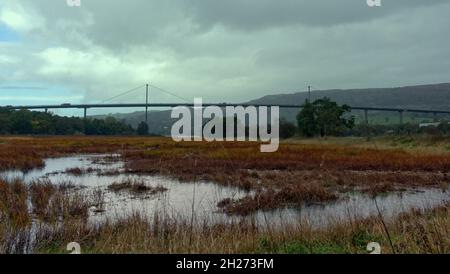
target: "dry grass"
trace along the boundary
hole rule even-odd
[[[80,243],[84,253],[260,253],[366,253],[365,248],[369,242],[375,241],[381,243],[383,253],[450,253],[450,204],[426,211],[414,210],[391,220],[385,220],[375,217],[360,219],[349,216],[348,219],[336,220],[334,224],[322,229],[314,228],[301,219],[297,224],[284,225],[282,229],[277,229],[271,223],[258,227],[253,219],[224,223],[211,224],[206,221],[192,226],[190,222],[157,214],[150,220],[136,213],[123,219],[90,225],[86,219],[87,206],[92,205],[92,201],[86,200],[86,196],[66,193],[44,181],[36,181],[29,188],[32,204],[33,212],[38,212],[42,216],[59,216],[59,221],[53,221],[49,218],[43,218],[32,227],[29,211],[26,207],[27,187],[19,181],[1,181],[1,195],[0,253],[66,253],[65,246],[70,242],[75,241]],[[386,234],[388,230],[392,245]]]
[[[303,184],[292,186],[292,185],[284,187],[278,190],[269,189],[267,190],[259,191],[254,195],[250,195],[237,200],[225,199],[218,203],[218,207],[223,209],[223,211],[229,214],[247,215],[258,210],[268,210],[283,207],[313,204],[313,203],[333,201],[338,199],[337,195],[328,191],[327,189],[317,184]]]
[[[69,184],[53,185],[49,180],[39,180],[33,182],[30,186],[30,193],[32,205],[32,211],[40,221],[53,222],[77,219],[87,220],[89,213],[89,208],[95,204],[99,204],[99,201],[93,202],[92,198],[96,195],[91,195],[78,191],[74,191],[73,185]]]
[[[120,137],[85,137],[81,136],[63,137],[53,137],[48,136],[44,137],[0,137],[0,170],[14,169],[29,170],[33,168],[41,167],[44,165],[43,158],[56,157],[73,154],[98,154],[96,153],[104,154],[121,152],[125,150],[134,149],[140,149],[145,148],[146,138]],[[156,138],[150,142],[159,142]]]
[[[450,179],[450,154],[441,150],[406,147],[400,142],[391,143],[384,141],[382,146],[365,145],[362,141],[337,143],[333,141],[321,142],[313,141],[281,144],[279,151],[275,153],[263,154],[259,152],[260,143],[176,143],[167,138],[115,137],[60,137],[28,138],[0,137],[0,170],[13,169],[27,170],[43,166],[43,158],[85,153],[121,154],[128,173],[165,175],[185,181],[198,180],[209,180],[220,184],[236,186],[248,190],[252,190],[255,194],[239,200],[224,200],[220,204],[226,212],[244,215],[259,209],[266,209],[335,200],[339,192],[356,190],[376,194],[383,192],[396,191],[411,187],[438,187],[447,190]],[[110,221],[100,225],[88,225],[89,207],[94,206],[102,211],[104,194],[98,190],[90,195],[76,189],[69,183],[62,186],[55,186],[45,181],[37,181],[28,186],[17,180],[10,182],[0,179],[0,253],[40,252],[45,253],[60,252],[65,253],[65,245],[69,242],[76,241],[82,244],[83,252],[94,253],[320,253],[365,253],[365,245],[372,240],[382,242],[383,252],[414,253],[450,253],[450,233],[449,205],[425,212],[414,211],[392,220],[386,220],[386,225],[378,218],[340,220],[330,227],[322,229],[314,229],[304,222],[277,230],[270,227],[260,228],[251,220],[229,224],[197,224],[193,228],[190,222],[158,216],[151,221],[135,214],[117,222]],[[110,189],[137,192],[155,191],[144,184],[129,182],[119,182]],[[33,229],[37,242],[32,241],[31,222],[33,218],[39,220]],[[439,140],[439,147],[448,146],[450,140]],[[392,249],[386,235],[386,228],[392,240]],[[78,170],[74,173],[82,174],[84,170]],[[30,199],[32,208],[27,208]]]
[[[165,175],[183,181],[203,180],[260,192],[267,189],[275,193],[285,188],[305,191],[296,202],[305,202],[309,189],[320,189],[329,196],[338,192],[359,191],[377,195],[384,192],[401,191],[408,188],[427,187],[444,188],[450,183],[450,153],[437,152],[427,144],[434,140],[422,139],[415,141],[430,148],[427,152],[423,149],[416,151],[398,145],[404,141],[380,140],[375,143],[368,143],[358,139],[294,140],[289,143],[282,143],[277,153],[259,153],[260,143],[232,142],[207,143],[187,142],[177,143],[168,138],[122,137],[46,137],[44,138],[0,138],[2,149],[0,153],[0,170],[7,168],[29,169],[33,165],[37,167],[41,166],[43,157],[54,157],[76,153],[107,153],[112,155],[98,162],[114,161],[118,157],[112,154],[121,154],[124,161],[126,173]],[[246,204],[259,205],[259,208],[273,207],[269,201],[263,203],[255,201],[265,201],[264,196],[252,201],[248,198]],[[76,168],[66,171],[75,176],[95,171]],[[112,170],[99,174],[111,176],[119,174],[124,171]],[[277,199],[281,208],[287,203],[292,203],[292,199]],[[129,188],[134,186],[119,183],[111,188]],[[450,142],[447,138],[435,141],[441,146]],[[148,191],[143,185],[141,190],[136,184],[135,191]]]
[[[27,186],[21,181],[17,179],[10,182],[0,178],[0,219],[1,223],[7,223],[14,228],[21,228],[27,226],[30,222],[31,218],[28,209],[27,201],[28,197],[28,193]]]
[[[189,163],[197,158],[203,169],[197,173],[202,174],[214,167],[249,169],[272,170],[307,170],[320,168],[337,170],[346,169],[356,170],[433,171],[449,171],[450,165],[450,154],[434,153],[412,153],[399,147],[378,149],[373,147],[363,147],[359,141],[355,145],[349,144],[337,144],[332,142],[320,143],[315,142],[305,143],[282,143],[278,152],[265,154],[259,152],[260,144],[256,143],[227,142],[221,143],[200,143],[194,142],[176,143],[169,138],[145,137],[45,137],[23,138],[1,137],[0,170],[16,168],[25,169],[42,166],[42,159],[46,157],[54,157],[72,154],[89,153],[122,153],[125,158],[133,163],[145,160],[140,167],[134,168],[130,163],[130,169],[141,170],[151,172],[164,171],[164,164],[168,164],[167,170],[172,170],[187,161],[186,168],[182,169],[180,173],[191,170]],[[151,168],[143,164],[156,162],[155,167]]]
[[[260,229],[250,222],[239,222],[231,224],[201,225],[192,228],[188,222],[161,218],[157,218],[153,221],[149,221],[136,213],[129,217],[114,223],[108,222],[100,226],[92,227],[80,224],[72,224],[67,227],[61,227],[44,233],[39,245],[38,252],[65,253],[64,247],[68,239],[74,239],[80,243],[85,253],[159,253],[163,254],[206,253],[228,253],[232,254],[265,253],[367,253],[366,247],[369,242],[375,241],[381,244],[383,253],[450,253],[450,225],[448,216],[450,208],[447,206],[424,212],[418,211],[402,215],[398,219],[387,222],[387,226],[393,242],[391,246],[384,231],[381,221],[376,217],[339,223],[324,229],[314,229],[306,224],[287,226],[282,230]]]
[[[99,169],[89,168],[84,168],[86,169],[80,168],[70,168],[65,170],[65,173],[76,176],[81,176],[83,175],[92,173],[100,171]]]
[[[41,219],[48,219],[50,200],[56,192],[57,188],[48,180],[43,181],[35,181],[31,183],[30,188],[31,201],[33,206],[33,213],[37,215]]]
[[[34,237],[38,234],[52,227],[71,226],[68,224],[77,223],[82,223],[86,224],[89,216],[89,209],[93,204],[93,200],[89,194],[76,191],[72,184],[68,183],[63,183],[59,185],[53,185],[49,180],[37,180],[28,185],[19,180],[8,181],[4,179],[0,179],[0,253],[28,253],[34,251],[36,243]]]

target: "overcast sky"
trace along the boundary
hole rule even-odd
[[[450,82],[450,0],[382,0],[382,7],[368,7],[365,0],[129,0],[81,0],[81,7],[69,7],[65,0],[0,0],[0,105],[24,103],[30,104],[75,102],[100,102],[114,95],[148,82],[186,98],[201,97],[210,102],[239,102],[271,94],[303,91],[309,83],[317,89],[400,86],[427,83]],[[145,98],[143,88],[129,96],[112,102],[133,102]],[[152,89],[152,101],[162,102],[179,100]]]

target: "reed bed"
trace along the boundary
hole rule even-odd
[[[96,169],[89,167],[91,168],[70,168],[65,170],[65,173],[68,174],[75,176],[82,176],[87,174],[99,172],[100,170],[101,169]]]
[[[352,216],[332,222],[329,226],[321,228],[313,227],[305,220],[283,225],[281,230],[277,224],[256,225],[255,219],[250,218],[224,223],[209,223],[205,221],[193,225],[190,221],[156,212],[152,218],[145,217],[137,212],[119,219],[95,223],[88,222],[88,208],[99,201],[83,194],[69,193],[46,181],[37,181],[27,186],[18,180],[10,181],[1,180],[0,185],[1,204],[0,211],[0,253],[68,253],[65,249],[67,244],[74,241],[80,243],[84,253],[257,253],[366,253],[366,244],[375,241],[381,244],[383,253],[450,253],[450,204],[427,210],[415,210],[400,215],[393,219],[383,219],[382,215],[362,219]],[[31,200],[31,208],[27,208],[28,195]]]
[[[177,143],[167,138],[117,137],[1,137],[0,142],[0,170],[18,169],[24,171],[44,166],[44,158],[78,154],[109,154],[108,162],[119,154],[125,163],[125,171],[113,170],[111,174],[127,173],[165,175],[185,182],[202,180],[232,186],[251,191],[248,196],[235,200],[227,198],[218,204],[226,213],[238,215],[249,215],[258,210],[337,200],[340,192],[353,191],[369,192],[373,195],[410,188],[433,187],[447,191],[450,180],[450,154],[432,149],[419,151],[394,144],[377,148],[359,143],[355,144],[317,143],[282,143],[278,152],[266,154],[259,153],[260,143]],[[381,215],[364,219],[349,216],[347,220],[339,220],[325,228],[314,228],[304,221],[277,229],[271,223],[262,228],[249,219],[227,223],[197,223],[155,214],[151,220],[136,213],[118,220],[110,220],[100,223],[89,223],[92,207],[100,213],[104,206],[104,194],[100,188],[89,194],[69,184],[55,185],[48,181],[40,180],[27,185],[20,181],[0,179],[0,253],[66,253],[66,244],[75,241],[80,243],[84,253],[366,253],[365,246],[372,241],[381,242],[384,253],[450,253],[450,232],[449,205],[425,211],[416,210],[385,221]],[[165,191],[147,186],[144,182],[120,181],[110,186],[109,190],[138,192]],[[73,170],[73,174],[83,175],[85,170]],[[450,141],[440,139],[439,143],[446,144]]]
[[[293,254],[314,253],[322,254],[327,253],[335,254],[340,253],[367,253],[366,248],[367,244],[375,241],[381,244],[383,253],[417,253],[444,254],[450,252],[450,226],[448,215],[450,210],[449,205],[427,211],[414,211],[408,214],[403,214],[396,219],[386,222],[377,217],[336,223],[329,227],[322,229],[315,229],[304,223],[285,227],[283,230],[277,230],[272,227],[259,228],[250,222],[238,222],[230,224],[204,224],[192,227],[188,221],[175,220],[162,217],[150,221],[136,213],[117,222],[108,222],[98,226],[91,227],[77,224],[73,227],[62,227],[53,232],[57,234],[59,239],[74,239],[79,241],[85,253],[156,253],[160,254],[215,253],[235,254],[260,253],[289,253]],[[64,246],[58,248],[50,241],[46,240],[47,236],[42,240],[38,252],[46,252],[65,253]],[[391,241],[387,237],[383,222],[386,225]],[[49,251],[48,246],[52,247]]]
[[[6,223],[15,228],[22,228],[28,225],[31,219],[30,215],[28,211],[28,206],[27,202],[28,198],[28,193],[27,186],[21,181],[17,179],[10,181],[0,178],[0,219],[2,224]]]
[[[152,195],[155,194],[167,191],[167,188],[165,188],[161,186],[151,186],[147,185],[145,181],[142,179],[138,179],[126,178],[119,182],[114,182],[108,186],[108,189],[115,192],[126,191],[137,194],[143,194],[143,193]]]
[[[200,175],[214,168],[231,169],[237,167],[241,169],[276,170],[309,170],[321,168],[327,170],[341,170],[414,171],[431,171],[448,172],[450,168],[450,153],[434,153],[432,149],[427,153],[414,153],[408,150],[394,146],[388,148],[378,149],[372,146],[364,147],[361,142],[346,145],[329,143],[282,143],[279,150],[274,153],[259,153],[260,143],[230,142],[208,143],[189,142],[179,143],[173,141],[169,138],[157,137],[92,137],[74,136],[72,137],[1,137],[0,164],[0,170],[13,169],[28,169],[43,166],[43,158],[77,154],[112,154],[119,153],[130,162],[130,169],[154,172],[169,170],[173,172],[176,167],[183,167],[179,173],[191,171],[191,162],[197,159],[199,171],[192,175]],[[134,163],[140,163],[142,166],[132,167]],[[155,164],[155,167],[150,167],[146,164]]]
[[[294,206],[301,205],[327,202],[337,200],[338,196],[334,193],[332,193],[325,188],[317,184],[302,184],[304,185],[287,186],[277,190],[271,189],[259,191],[254,195],[249,195],[240,199],[234,200],[227,198],[218,203],[218,207],[223,209],[223,211],[229,214],[242,215],[248,215],[259,210],[268,210],[286,207],[292,205]]]
[[[125,163],[125,170],[109,170],[99,175],[112,176],[123,173],[162,175],[188,182],[200,180],[236,187],[249,191],[259,192],[261,197],[247,197],[241,201],[234,201],[233,204],[247,205],[254,210],[277,207],[284,207],[286,203],[293,204],[333,200],[338,192],[357,191],[369,193],[375,196],[386,192],[401,191],[412,188],[429,187],[447,189],[450,181],[450,153],[437,152],[433,149],[416,151],[398,146],[398,142],[383,141],[384,146],[374,146],[360,141],[352,143],[311,141],[307,143],[295,142],[282,144],[276,153],[259,153],[260,144],[247,142],[186,142],[176,143],[169,138],[151,137],[37,137],[21,138],[17,137],[1,138],[0,169],[26,169],[43,166],[42,158],[85,153],[104,153],[111,155],[97,161],[111,162],[118,158],[117,153]],[[94,169],[74,168],[65,172],[77,176],[97,171]],[[117,184],[110,189],[125,188],[132,188],[133,184]],[[287,189],[294,193],[296,198],[292,199],[282,193]],[[312,197],[310,191],[320,189],[321,194]],[[264,199],[272,194],[285,199]],[[437,142],[441,145],[450,140],[441,138]],[[426,143],[433,141],[420,139],[416,142]]]

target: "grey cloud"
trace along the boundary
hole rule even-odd
[[[23,0],[19,3],[34,16],[42,17],[35,29],[21,34],[22,39],[20,43],[0,47],[0,54],[18,59],[15,63],[0,63],[0,79],[4,85],[41,83],[45,86],[61,85],[75,93],[85,95],[85,101],[98,101],[147,82],[151,83],[186,97],[203,96],[205,101],[242,101],[269,94],[302,90],[309,82],[321,88],[343,88],[389,86],[447,81],[450,74],[450,54],[447,48],[450,4],[442,0],[383,0],[382,8],[368,8],[364,0],[339,1],[335,0],[287,0],[283,1],[255,0],[194,0],[190,1],[172,0],[157,1],[139,0],[120,1],[100,0],[83,0],[80,8],[68,8],[64,0]],[[152,94],[153,101],[169,101],[169,97],[154,90]],[[127,100],[142,99],[138,93]],[[19,1],[5,0],[12,5]]]
[[[195,15],[194,18],[201,26],[212,26],[217,24],[221,24],[236,29],[249,31],[281,26],[301,24],[312,26],[326,26],[362,22],[387,16],[403,10],[440,4],[449,2],[445,0],[383,0],[381,8],[368,8],[366,0],[348,0],[344,1],[330,0],[285,0],[281,1],[269,0],[240,0],[212,1],[194,0],[194,3],[190,7]]]

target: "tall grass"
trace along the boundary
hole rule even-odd
[[[11,182],[2,180],[0,184],[1,196],[0,253],[66,253],[65,246],[70,242],[75,241],[80,243],[84,253],[365,253],[365,247],[370,242],[375,241],[381,243],[384,253],[390,253],[394,250],[399,253],[450,253],[450,204],[426,211],[416,210],[401,215],[394,219],[384,220],[376,216],[362,219],[351,216],[346,219],[337,220],[329,226],[322,228],[313,227],[304,220],[283,225],[281,229],[275,224],[256,225],[252,218],[240,219],[224,223],[201,222],[193,224],[190,220],[166,215],[158,211],[152,218],[145,217],[136,211],[127,217],[95,223],[89,222],[87,209],[93,202],[79,192],[68,193],[44,181],[37,181],[28,186],[17,180]],[[31,197],[32,205],[31,209],[26,208],[28,193]],[[32,223],[32,216],[37,219]]]
[[[14,179],[12,182],[0,178],[0,218],[2,221],[2,223],[8,223],[12,227],[22,228],[28,225],[30,221],[30,216],[28,210],[28,205],[27,201],[28,197],[28,193],[27,186],[23,182],[18,179]]]
[[[75,240],[81,244],[84,252],[95,253],[365,253],[365,246],[372,241],[381,242],[384,252],[413,253],[450,253],[450,236],[449,205],[426,211],[414,211],[386,221],[378,216],[362,219],[350,216],[325,228],[317,229],[302,220],[279,229],[268,223],[258,227],[251,218],[224,223],[195,223],[190,220],[157,214],[149,220],[137,212],[127,217],[100,223],[90,223],[90,207],[95,206],[100,212],[104,206],[104,195],[99,188],[92,193],[77,190],[70,184],[56,186],[45,180],[37,181],[27,185],[19,180],[8,181],[0,178],[0,253],[65,253],[66,244]],[[282,144],[276,153],[260,154],[258,143],[176,143],[167,138],[80,137],[16,138],[1,138],[0,170],[42,167],[44,158],[83,153],[120,153],[129,173],[166,175],[186,181],[206,180],[250,190],[253,194],[238,200],[225,200],[220,204],[226,212],[245,215],[259,209],[271,209],[293,204],[335,200],[338,192],[354,190],[369,192],[375,194],[419,186],[447,188],[450,175],[450,153],[418,153],[407,149],[390,147],[379,149],[361,146],[311,143],[307,144]],[[149,191],[148,186],[140,182],[118,182],[109,189],[137,192]],[[84,170],[73,170],[73,174],[82,174]]]
[[[26,252],[29,248],[30,242],[29,235],[29,231],[31,223],[31,217],[29,213],[27,199],[28,201],[28,192],[27,187],[24,183],[17,179],[10,181],[0,178],[0,252],[9,253],[21,253]]]
[[[64,184],[57,186],[52,184],[47,180],[37,180],[28,185],[18,179],[11,180],[0,179],[0,253],[23,253],[34,252],[38,239],[36,235],[51,228],[62,227],[75,222],[83,224],[87,224],[89,213],[89,209],[92,204],[92,200],[88,194],[73,190],[68,184]]]
[[[192,227],[189,220],[172,219],[159,215],[150,220],[134,212],[131,216],[115,222],[110,221],[96,226],[90,226],[79,223],[67,223],[63,226],[55,227],[45,230],[39,235],[36,252],[45,253],[65,253],[65,244],[70,241],[75,240],[80,243],[85,253],[156,253],[160,254],[209,253],[304,253],[366,253],[366,247],[369,242],[377,241],[381,244],[383,253],[392,253],[391,245],[383,227],[383,223],[377,217],[336,223],[329,227],[321,229],[314,229],[306,223],[285,226],[282,230],[270,228],[270,224],[262,228],[256,226],[249,221],[238,222],[223,224],[213,224],[203,223]],[[447,206],[424,212],[418,211],[402,215],[398,219],[386,222],[386,226],[392,238],[392,245],[398,253],[450,253],[449,236],[449,229],[450,225],[448,217],[450,208]]]

